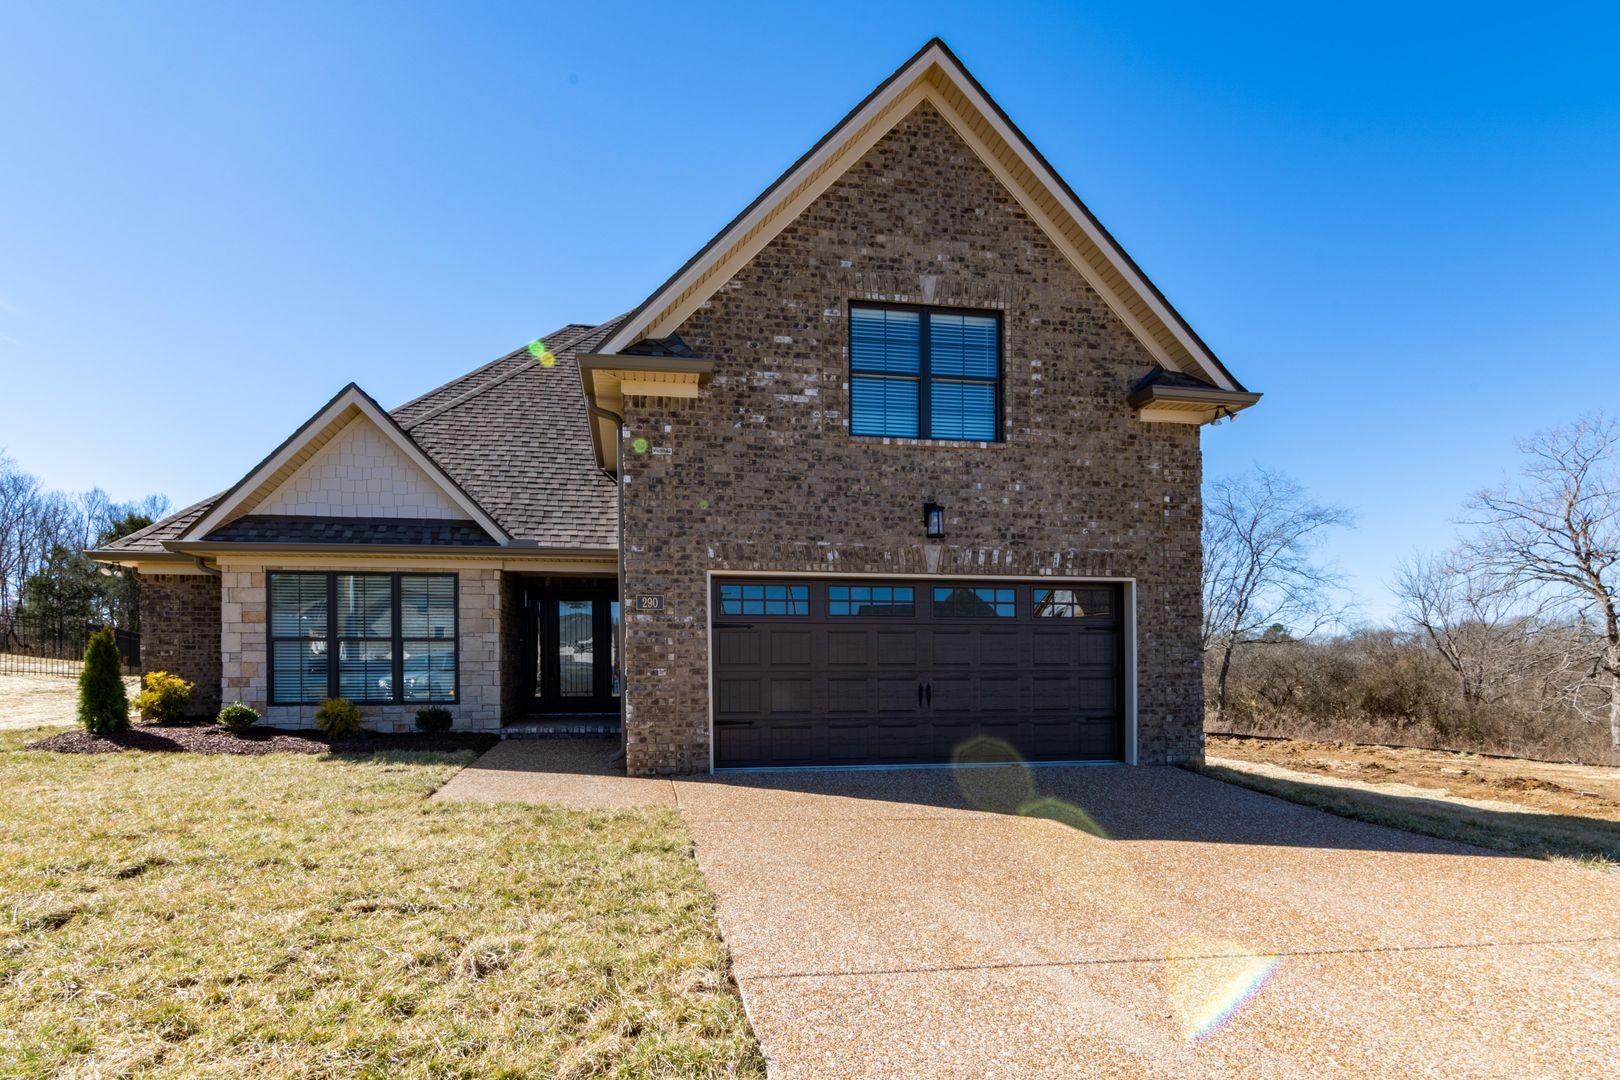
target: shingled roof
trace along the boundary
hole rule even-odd
[[[513,536],[545,547],[609,549],[618,546],[617,486],[595,463],[575,356],[596,346],[621,320],[600,324],[570,324],[396,408],[389,412],[411,439]],[[119,554],[164,553],[163,541],[177,539],[223,496],[214,495],[100,549]],[[273,534],[261,517],[252,529],[232,531],[231,525],[207,537],[209,541],[339,543],[336,534],[302,525],[283,536]],[[409,542],[402,534],[382,542]]]

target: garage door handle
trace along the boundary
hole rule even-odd
[[[924,704],[924,697],[925,693],[923,684],[920,680],[917,687],[917,696],[918,708],[921,709]]]
[[[926,704],[931,708],[931,683],[928,683],[925,689]]]

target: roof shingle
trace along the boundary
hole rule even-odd
[[[516,539],[533,541],[545,547],[609,549],[618,546],[617,486],[595,463],[575,356],[601,343],[623,317],[599,325],[572,323],[537,340],[546,347],[539,357],[526,345],[414,399],[389,412],[407,434]],[[364,526],[369,519],[332,519],[332,529],[295,526],[299,539],[274,539],[264,516],[247,515],[207,538],[320,544],[444,542],[403,539],[368,540],[345,538],[341,526]],[[217,494],[108,545],[102,551],[125,553],[164,553],[163,541],[176,539],[223,497]]]

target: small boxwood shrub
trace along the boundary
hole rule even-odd
[[[228,731],[237,734],[247,731],[261,718],[259,713],[250,706],[240,702],[224,705],[217,716],[217,722]]]
[[[143,677],[143,689],[135,698],[133,704],[144,720],[162,723],[181,719],[189,706],[195,685],[179,676],[162,671],[153,671]]]
[[[359,707],[346,698],[329,698],[323,702],[314,715],[314,722],[317,729],[334,738],[349,738],[358,735],[361,731],[362,714]]]
[[[453,720],[451,712],[446,708],[434,706],[421,709],[415,714],[415,725],[419,731],[431,733],[438,733],[447,731],[451,728]]]
[[[130,726],[128,717],[129,705],[122,679],[122,663],[112,628],[104,628],[90,637],[79,682],[78,719],[85,729],[93,735],[105,735],[127,730]]]

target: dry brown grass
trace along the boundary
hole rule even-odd
[[[1399,773],[1387,767],[1379,771],[1335,769],[1326,757],[1332,751],[1323,744],[1312,744],[1312,755],[1281,765],[1274,750],[1268,755],[1225,756],[1238,740],[1212,740],[1202,772],[1206,775],[1354,819],[1509,852],[1547,858],[1565,858],[1610,871],[1620,865],[1620,820],[1602,795],[1575,813],[1549,810],[1536,804],[1556,794],[1543,785],[1503,783],[1487,790],[1466,784],[1466,776],[1448,777],[1441,773],[1425,781],[1422,766],[1414,765]],[[1447,788],[1440,779],[1462,780]],[[1342,755],[1347,763],[1355,762],[1348,750]],[[1468,795],[1457,794],[1455,787],[1467,788]]]
[[[0,674],[0,730],[29,728],[76,723],[77,691],[77,677],[62,675],[26,675]],[[128,696],[132,699],[139,690],[139,677],[125,677],[124,682]]]
[[[137,754],[79,756],[20,751],[23,735],[0,738],[0,1076],[338,1077],[369,1076],[756,1076],[764,1067],[730,978],[707,894],[677,815],[663,809],[580,814],[547,807],[430,802],[426,799],[468,756],[412,754],[360,759],[283,755],[251,758]]]

